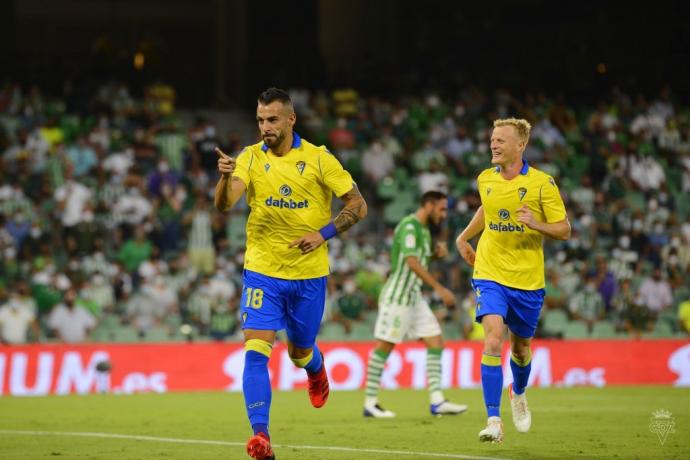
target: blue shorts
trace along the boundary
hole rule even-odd
[[[512,333],[523,338],[532,338],[536,330],[545,294],[545,289],[529,290],[524,290],[508,287],[493,281],[473,279],[472,284],[477,299],[476,320],[479,324],[484,315],[493,314],[500,315]]]
[[[309,348],[313,347],[322,319],[325,305],[327,277],[299,280],[287,280],[268,276],[244,269],[243,276],[243,289],[240,303],[242,323],[242,329],[275,330],[286,329],[288,339],[296,346],[300,348]]]

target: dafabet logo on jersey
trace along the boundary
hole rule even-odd
[[[524,233],[525,231],[524,225],[522,224],[517,225],[512,223],[497,223],[489,222],[489,229],[494,231],[501,232],[519,232]],[[510,219],[510,212],[505,209],[500,209],[498,212],[498,218],[504,221]]]
[[[281,198],[273,198],[273,196],[270,196],[266,199],[265,204],[270,207],[276,207],[282,209],[297,209],[308,208],[308,200],[296,201],[292,199],[287,200],[282,197],[287,197],[291,196],[292,192],[291,188],[288,184],[283,184],[278,191],[281,196]]]

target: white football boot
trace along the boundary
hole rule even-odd
[[[509,394],[511,405],[513,422],[518,432],[524,433],[528,432],[531,426],[531,413],[527,405],[526,392],[523,392],[523,394],[519,395],[513,393],[512,384],[509,387]]]
[[[479,440],[483,442],[499,443],[503,441],[503,425],[500,417],[494,416],[488,417],[487,427],[479,432]]]
[[[395,413],[389,410],[384,409],[380,404],[376,403],[374,404],[365,404],[363,414],[365,417],[382,418],[393,418],[397,415]]]
[[[441,415],[455,415],[460,414],[464,412],[468,409],[468,406],[463,404],[458,404],[452,403],[446,400],[439,404],[430,404],[430,410],[431,414],[436,416]]]

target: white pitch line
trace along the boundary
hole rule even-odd
[[[190,444],[198,444],[228,446],[245,446],[245,442],[235,442],[223,441],[186,439],[159,437],[136,435],[129,435],[109,433],[87,432],[64,432],[42,431],[16,430],[6,430],[0,429],[0,434],[13,435],[54,436],[91,437],[100,438],[123,439],[171,443]],[[369,453],[387,455],[445,458],[472,460],[508,460],[502,458],[454,454],[392,450],[327,446],[294,445],[278,444],[272,446],[276,448],[322,450],[329,451],[348,452]]]

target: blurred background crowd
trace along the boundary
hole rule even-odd
[[[458,295],[456,308],[446,309],[429,291],[427,295],[443,325],[446,338],[482,339],[481,327],[473,323],[475,300],[469,284],[471,270],[454,251],[454,241],[480,204],[475,177],[490,165],[489,139],[494,118],[513,116],[526,118],[534,126],[525,157],[531,165],[552,175],[560,187],[574,232],[568,242],[547,241],[545,248],[547,276],[546,300],[537,336],[555,338],[688,336],[690,324],[690,107],[681,105],[669,86],[653,94],[629,94],[614,88],[594,106],[539,92],[520,94],[500,90],[490,93],[468,86],[451,95],[429,91],[395,99],[366,95],[348,87],[317,91],[290,89],[298,116],[296,131],[313,143],[327,145],[354,176],[369,205],[369,218],[329,243],[332,274],[321,337],[336,339],[371,339],[379,292],[390,268],[390,246],[395,223],[416,208],[421,192],[438,189],[449,195],[449,219],[432,233],[449,244],[450,257],[433,263],[432,272]],[[214,210],[212,198],[217,176],[215,146],[235,155],[243,145],[258,142],[250,108],[238,125],[176,109],[176,90],[166,83],[152,83],[136,98],[125,83],[107,83],[86,97],[66,84],[59,95],[43,93],[40,88],[7,81],[0,89],[0,339],[5,343],[36,341],[240,340],[238,310],[247,208],[244,201],[226,216]]]

